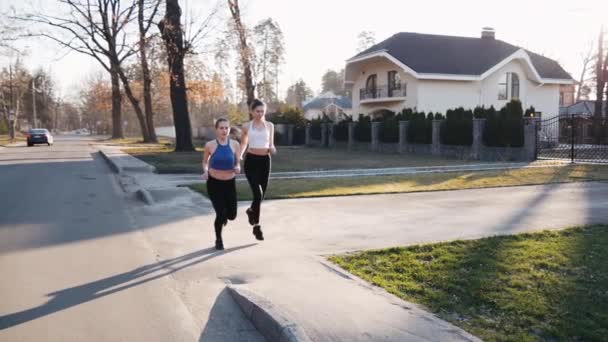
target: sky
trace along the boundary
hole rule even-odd
[[[582,67],[582,53],[588,50],[591,42],[595,43],[602,24],[608,29],[608,1],[596,0],[579,1],[549,0],[470,0],[450,1],[428,0],[420,1],[384,0],[362,1],[342,0],[240,0],[244,22],[251,27],[269,16],[279,23],[284,35],[286,49],[285,62],[281,67],[279,86],[282,98],[288,86],[302,78],[317,94],[321,89],[321,76],[329,69],[339,70],[345,66],[345,60],[357,53],[357,35],[362,31],[373,31],[378,42],[398,32],[413,32],[471,37],[480,37],[482,27],[493,27],[496,31],[496,38],[547,56],[557,60],[577,80]],[[51,42],[30,41],[22,43],[29,46],[30,54],[25,60],[30,69],[42,68],[51,72],[55,77],[64,95],[75,94],[78,87],[88,75],[101,69],[91,57],[74,53],[66,54]],[[52,10],[55,0],[0,0],[0,11],[5,11],[12,6],[19,8],[30,7]],[[195,18],[203,18],[216,1],[202,0],[179,0],[185,11]],[[228,16],[228,9],[224,6],[222,15]],[[6,61],[0,58],[0,68]]]

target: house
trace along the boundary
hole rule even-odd
[[[480,38],[461,37],[412,33],[398,33],[347,60],[345,70],[345,86],[351,90],[353,95],[353,113],[372,114],[387,110],[398,112],[405,108],[411,108],[419,111],[444,113],[449,109],[459,107],[472,108],[480,106],[500,108],[512,99],[519,99],[524,107],[534,106],[544,117],[559,115],[560,86],[573,84],[572,78],[556,61],[497,39],[492,28],[484,28]]]
[[[595,107],[596,101],[588,100],[582,100],[568,106],[564,106],[560,107],[560,115],[573,115],[580,116],[578,115],[589,116],[594,116],[595,112]],[[606,105],[606,101],[604,101],[602,107],[604,109]],[[602,115],[603,117],[603,112]]]
[[[572,84],[564,84],[560,85],[559,103],[560,107],[566,107],[571,105],[574,104],[575,100],[575,87],[574,83]]]
[[[304,116],[309,120],[322,117],[325,114],[335,121],[339,121],[343,119],[347,116],[351,116],[352,104],[350,98],[343,96],[339,96],[330,91],[318,96],[308,101],[303,104]]]
[[[566,138],[570,137],[572,133],[571,129],[571,117],[574,118],[577,136],[576,141],[580,143],[593,143],[594,141],[593,135],[594,129],[598,123],[594,120],[595,116],[595,109],[596,101],[587,100],[583,100],[572,104],[569,106],[560,107],[559,130],[560,130],[559,135]],[[602,104],[602,110],[601,117],[605,117],[604,112],[605,105],[607,105],[605,100]]]

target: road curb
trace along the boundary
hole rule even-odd
[[[141,188],[136,191],[137,198],[142,201],[148,205],[153,205],[155,202],[154,198],[148,190]]]
[[[308,342],[312,341],[306,334],[302,328],[292,321],[278,308],[269,301],[246,289],[242,286],[228,285],[227,288],[230,294],[245,315],[252,323],[260,333],[266,337],[269,341],[288,342]]]
[[[99,149],[99,152],[100,154],[107,163],[112,170],[114,172],[120,174],[122,171],[120,167],[113,161],[112,160],[103,150]]]

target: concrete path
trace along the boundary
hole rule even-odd
[[[364,284],[328,266],[320,255],[374,248],[457,239],[468,239],[498,234],[508,234],[533,230],[562,228],[573,225],[608,221],[608,183],[581,183],[574,184],[426,193],[269,201],[264,204],[263,223],[267,240],[261,243],[254,241],[244,213],[247,203],[241,203],[237,220],[228,224],[224,238],[227,247],[255,245],[176,275],[178,289],[190,303],[198,300],[201,309],[212,305],[212,298],[223,291],[225,284],[237,284],[249,288],[282,308],[316,341],[433,341],[474,340],[471,336],[410,304]],[[169,203],[133,208],[133,213],[150,243],[163,258],[171,258],[213,243],[212,213],[210,209],[188,203]]]

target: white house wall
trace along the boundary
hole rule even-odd
[[[455,108],[461,106],[465,108],[474,108],[479,102],[479,89],[478,82],[464,81],[448,81],[420,80],[418,84],[418,103],[417,110],[427,112],[439,112],[443,114],[449,109]]]
[[[401,111],[403,108],[416,106],[418,97],[417,86],[418,80],[409,74],[404,72],[401,68],[388,60],[383,58],[381,59],[377,58],[367,62],[361,62],[356,67],[358,76],[354,82],[352,90],[353,108],[352,112],[356,118],[360,114],[369,114],[381,109],[388,109],[394,111]],[[381,102],[375,103],[368,103],[360,104],[359,90],[365,88],[367,79],[370,75],[377,74],[377,87],[387,86],[388,82],[388,71],[398,71],[402,82],[407,84],[407,92],[406,101]]]

